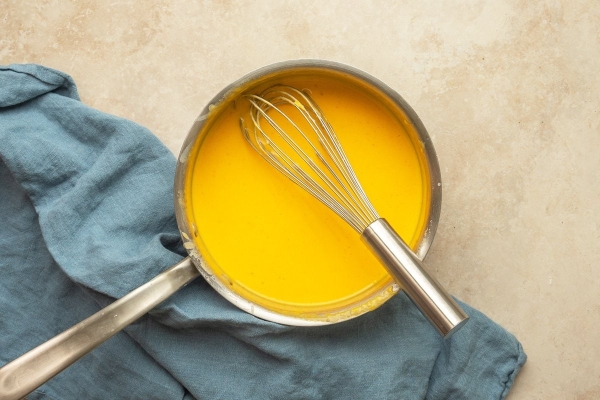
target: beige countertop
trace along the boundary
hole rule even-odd
[[[295,58],[322,58],[350,64],[378,77],[400,93],[418,113],[430,133],[441,164],[444,195],[440,225],[427,263],[453,294],[477,308],[517,336],[529,357],[508,399],[600,399],[600,209],[600,2],[590,0],[572,1],[477,0],[469,2],[301,1],[106,1],[39,1],[0,0],[0,64],[35,62],[62,70],[75,78],[82,100],[92,107],[136,121],[152,130],[175,154],[199,111],[220,89],[242,75],[265,64]]]

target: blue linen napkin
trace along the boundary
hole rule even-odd
[[[0,366],[66,329],[152,278],[185,256],[174,217],[172,189],[176,162],[172,154],[148,130],[132,122],[91,109],[80,102],[73,79],[61,72],[32,64],[0,67]],[[263,321],[233,307],[200,278],[31,394],[30,399],[459,399],[504,399],[527,356],[514,336],[476,310],[461,303],[471,318],[464,328],[444,342],[402,292],[377,310],[347,322],[319,328],[289,327]]]

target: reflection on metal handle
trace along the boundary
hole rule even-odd
[[[4,366],[0,370],[0,400],[17,400],[28,394],[133,322],[167,298],[180,288],[198,276],[199,272],[188,257],[130,293],[91,316]]]
[[[413,302],[444,337],[448,337],[462,326],[468,320],[468,316],[438,282],[426,272],[421,262],[418,258],[393,229],[384,219],[378,219],[366,228],[361,237],[368,246],[399,284]]]

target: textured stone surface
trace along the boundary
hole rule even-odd
[[[0,64],[35,62],[62,70],[76,78],[83,101],[101,110],[133,120],[151,129],[176,154],[198,111],[223,87],[247,72],[268,63],[295,58],[323,58],[347,63],[373,74],[397,90],[415,108],[432,136],[440,160],[444,185],[442,220],[427,263],[453,294],[478,308],[519,337],[529,357],[508,399],[600,399],[600,318],[600,86],[600,3],[593,1],[546,1],[502,0],[462,2],[310,1],[154,1],[74,2],[0,0]]]

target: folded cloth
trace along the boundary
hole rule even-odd
[[[80,101],[73,80],[62,72],[35,65],[0,66],[0,366],[10,361],[109,304],[180,260],[184,255],[174,215],[172,190],[176,163],[172,154],[145,127],[89,108]],[[257,319],[225,301],[201,277],[31,394],[28,399],[478,399],[503,399],[527,357],[515,337],[476,310],[462,303],[471,320],[449,340],[443,340],[402,293],[376,310],[358,318],[330,326],[313,328],[284,326]]]

